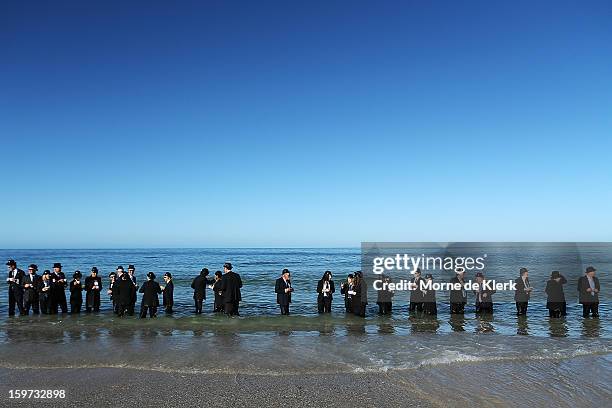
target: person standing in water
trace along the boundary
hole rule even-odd
[[[73,278],[69,285],[70,295],[70,303],[71,307],[70,314],[80,314],[83,300],[82,297],[83,285],[82,287],[81,280],[82,276],[81,272],[77,270],[73,275]]]
[[[28,274],[25,274],[23,284],[24,290],[23,299],[23,303],[25,315],[28,315],[31,307],[34,315],[39,314],[39,300],[38,289],[40,285],[41,281],[41,277],[38,275],[36,273],[38,269],[37,265],[31,264],[28,268]]]
[[[42,314],[50,314],[50,305],[51,287],[50,272],[49,270],[45,270],[42,275],[42,279],[38,288],[38,295],[40,310]]]
[[[550,279],[547,283],[545,290],[547,297],[547,302],[546,307],[549,311],[549,318],[558,318],[566,315],[566,304],[563,287],[567,282],[566,278],[557,271],[552,271]]]
[[[276,280],[275,287],[275,291],[277,298],[277,304],[279,304],[281,312],[281,315],[289,315],[289,306],[291,302],[291,294],[293,290],[290,279],[291,278],[289,269],[283,269],[281,276]]]
[[[115,296],[117,282],[117,276],[116,272],[111,272],[109,275],[109,287],[107,291],[107,295],[108,294],[112,304],[112,309],[115,314],[117,313],[117,304],[118,306],[117,300]]]
[[[379,307],[379,315],[392,315],[392,299],[394,295],[393,291],[389,290],[388,285],[391,281],[390,276],[383,275],[381,278],[382,286],[377,292],[377,304]]]
[[[131,293],[130,302],[127,308],[127,313],[129,316],[133,316],[135,311],[135,305],[137,301],[138,285],[137,280],[135,274],[135,266],[132,264],[128,264],[128,277],[132,284],[132,288]]]
[[[62,271],[62,267],[61,263],[54,263],[53,268],[53,272],[51,275],[51,314],[58,314],[58,307],[60,308],[62,313],[67,313],[67,304],[65,290],[67,283],[65,275]]]
[[[163,278],[166,284],[162,287],[163,299],[163,305],[165,309],[166,314],[173,314],[173,301],[174,285],[171,273],[167,272],[163,274]]]
[[[139,292],[143,294],[141,304],[140,318],[146,318],[148,311],[150,318],[156,317],[157,311],[159,304],[159,299],[158,295],[162,293],[161,287],[157,281],[155,281],[156,275],[152,272],[147,273],[147,280],[142,285]]]
[[[209,271],[207,268],[203,268],[200,273],[197,277],[193,279],[191,287],[194,291],[193,297],[195,305],[195,314],[201,314],[203,309],[203,304],[206,298],[206,289],[207,285],[212,284],[216,281],[212,280],[208,280],[207,277],[209,275]]]
[[[493,303],[492,296],[496,291],[488,288],[484,286],[485,279],[484,275],[480,272],[475,274],[478,287],[474,292],[476,297],[475,312],[477,314],[486,313],[493,314]]]
[[[344,296],[345,305],[345,309],[346,313],[352,313],[352,298],[354,293],[353,288],[354,278],[353,274],[348,274],[347,281],[341,284],[341,292]]]
[[[233,272],[231,263],[227,262],[224,265],[224,274],[221,283],[221,290],[223,298],[224,308],[225,313],[230,316],[239,316],[239,302],[242,300],[241,295],[242,282],[239,274]]]
[[[423,281],[421,275],[421,271],[418,267],[414,273],[414,278],[411,279],[410,284],[411,289],[410,292],[410,298],[409,311],[411,314],[417,312],[423,312],[423,292],[421,288],[421,282]]]
[[[432,288],[423,290],[423,311],[425,315],[435,316],[437,313],[436,292],[433,288],[433,286],[430,287]],[[433,275],[429,273],[425,275],[425,282],[430,285],[433,285]]]
[[[456,274],[450,281],[454,286],[452,290],[450,290],[450,314],[464,314],[465,306],[467,303],[467,291],[465,287],[466,282],[464,280],[464,271],[459,271],[461,272],[456,272]]]
[[[600,283],[598,279],[595,275],[596,269],[591,266],[586,268],[585,275],[579,278],[577,288],[579,295],[579,301],[583,307],[583,317],[588,318],[590,314],[594,318],[600,317],[598,308],[599,304],[599,299]]]
[[[331,271],[325,271],[322,277],[318,282],[317,287],[318,298],[317,299],[318,313],[331,313],[331,309],[333,296],[335,289]]]
[[[361,271],[357,271],[354,275],[354,293],[352,300],[352,307],[354,315],[361,317],[365,317],[365,315],[367,304],[367,283],[363,276]]]
[[[515,280],[516,288],[514,297],[516,304],[517,316],[523,316],[527,314],[527,310],[528,304],[532,290],[529,281],[527,268],[520,268],[520,276]]]
[[[9,285],[8,292],[8,316],[15,316],[15,306],[19,311],[20,315],[24,315],[25,311],[23,305],[23,286],[22,286],[25,275],[24,271],[17,268],[17,262],[11,259],[6,263],[8,270],[7,284]]]
[[[119,317],[123,317],[129,309],[132,299],[133,286],[133,282],[129,274],[122,274],[121,278],[117,280],[114,284],[113,289],[113,298],[116,305],[116,312]]]
[[[212,288],[214,295],[214,305],[213,312],[224,312],[223,294],[222,289],[222,271],[216,271],[214,281]]]
[[[100,299],[100,295],[102,287],[102,281],[100,276],[99,276],[97,267],[93,266],[91,270],[90,276],[85,279],[86,301],[86,312],[89,313],[93,310],[95,312],[99,312],[101,300]]]

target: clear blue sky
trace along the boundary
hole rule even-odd
[[[111,1],[39,2],[5,1],[0,6],[0,135],[3,156],[0,248],[212,246],[358,246],[361,240],[410,241],[513,240],[612,241],[612,3],[606,1],[502,2],[476,1],[322,2],[128,2]]]

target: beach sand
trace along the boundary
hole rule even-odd
[[[305,374],[295,375],[194,374],[121,368],[64,368],[35,370],[8,368],[0,369],[0,393],[3,406],[82,407],[87,406],[140,407],[160,406],[167,407],[312,407],[316,406],[335,407],[434,407],[489,406],[493,407],[548,406],[563,407],[606,406],[611,396],[607,379],[610,372],[610,359],[602,356],[590,356],[582,358],[518,362],[514,361],[500,362],[494,365],[479,363],[446,364],[411,370],[398,370],[376,373]],[[8,398],[10,389],[66,389],[66,400],[17,400]],[[533,379],[541,378],[544,372],[557,379],[549,385]],[[580,383],[593,385],[584,391]]]

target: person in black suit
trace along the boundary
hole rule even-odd
[[[598,279],[595,275],[596,269],[591,266],[586,268],[585,275],[579,278],[577,288],[579,295],[579,301],[583,307],[583,317],[588,318],[590,314],[594,318],[600,317],[598,309],[599,301],[600,283]]]
[[[82,297],[83,285],[82,287],[81,280],[82,276],[81,272],[77,270],[73,276],[73,280],[69,283],[70,296],[71,314],[80,314],[83,300]]]
[[[424,314],[432,316],[436,316],[437,312],[436,291],[432,288],[423,291],[423,310]],[[433,284],[433,274],[425,274],[425,282]]]
[[[213,286],[212,284],[212,289],[214,293],[214,312],[224,312],[223,294],[222,289],[222,271],[216,271]]]
[[[549,311],[549,317],[554,318],[558,318],[566,315],[566,304],[563,287],[567,282],[566,278],[557,271],[552,271],[550,280],[547,283],[545,290],[547,297],[547,302],[546,307]]]
[[[450,294],[449,298],[450,302],[450,314],[464,314],[465,306],[467,303],[467,292],[465,286],[466,283],[464,279],[464,271],[457,272],[457,273],[450,281],[453,285],[457,287],[450,290]]]
[[[414,273],[414,277],[410,281],[410,298],[409,311],[410,313],[421,312],[423,311],[423,292],[421,289],[422,276],[421,275],[421,271],[418,267]]]
[[[99,312],[100,308],[101,299],[102,281],[99,275],[97,267],[92,267],[90,276],[85,279],[86,301],[86,312],[89,313],[93,310],[95,312]]]
[[[137,280],[135,274],[135,266],[132,264],[128,264],[128,275],[129,279],[132,283],[131,297],[130,302],[128,306],[127,311],[128,316],[133,316],[135,309],[135,305],[137,301],[138,285]]]
[[[163,278],[166,284],[162,287],[163,299],[163,305],[165,309],[166,314],[173,314],[173,299],[174,285],[171,273],[167,272],[163,274]]]
[[[230,316],[239,315],[239,302],[242,300],[241,295],[242,282],[239,274],[233,272],[231,263],[228,262],[224,264],[224,274],[221,283],[221,290],[223,298],[224,308],[225,313]]]
[[[391,315],[392,311],[392,299],[394,295],[393,291],[389,290],[388,285],[391,281],[390,277],[383,275],[381,279],[382,284],[380,289],[377,292],[377,304],[379,308],[379,315]]]
[[[341,292],[344,296],[345,304],[345,309],[346,313],[352,313],[352,299],[354,292],[353,290],[354,278],[353,274],[348,274],[346,282],[341,283]]]
[[[37,265],[31,264],[28,268],[28,274],[25,274],[23,288],[24,286],[23,302],[25,315],[28,315],[31,307],[34,315],[39,314],[39,300],[38,289],[40,285],[41,281],[41,277],[35,273],[38,271]]]
[[[60,308],[62,313],[67,313],[67,304],[65,290],[68,284],[65,275],[62,271],[62,267],[61,263],[54,263],[53,268],[53,272],[50,277],[52,282],[51,289],[51,314],[58,314],[58,307]]]
[[[318,313],[331,313],[331,308],[333,296],[335,289],[331,271],[325,271],[322,277],[318,282],[317,287],[318,299],[317,297]]]
[[[109,274],[109,286],[107,290],[107,294],[108,294],[112,304],[112,309],[115,314],[117,313],[118,302],[115,296],[118,281],[117,279],[117,275],[114,271]]]
[[[287,269],[283,269],[281,276],[276,280],[275,287],[275,291],[277,298],[277,303],[280,305],[281,315],[289,315],[289,306],[291,302],[291,294],[293,290],[290,279],[290,271]]]
[[[361,317],[365,317],[365,315],[367,304],[367,283],[363,276],[361,271],[357,271],[354,275],[354,294],[352,298],[352,307],[354,315]]]
[[[23,270],[17,268],[17,264],[13,259],[7,261],[8,272],[7,283],[9,287],[8,293],[9,297],[9,301],[8,316],[15,316],[15,307],[16,305],[21,315],[25,315],[25,311],[23,305],[23,281],[25,277],[25,274]]]
[[[496,291],[488,288],[485,284],[485,279],[484,275],[479,271],[476,275],[476,280],[478,284],[478,289],[473,291],[476,298],[475,309],[475,313],[478,314],[489,313],[493,313],[493,303],[492,296]]]
[[[148,311],[151,318],[156,317],[157,309],[159,305],[159,300],[158,295],[162,293],[159,283],[155,281],[155,275],[152,271],[147,274],[147,280],[142,285],[139,292],[143,294],[141,303],[141,307],[140,318],[146,318]]]
[[[530,286],[527,268],[520,268],[520,275],[515,281],[516,286],[516,290],[514,295],[515,303],[516,301],[517,316],[523,316],[527,314],[527,310],[528,304],[532,290],[532,287]]]
[[[49,270],[45,270],[43,273],[42,278],[38,287],[38,295],[40,310],[42,314],[50,314],[50,307],[51,285],[50,274],[51,274]]]
[[[113,298],[116,305],[116,312],[119,317],[123,317],[129,309],[132,300],[133,286],[133,282],[129,274],[122,274],[121,278],[114,283],[113,288]]]
[[[209,275],[209,271],[207,268],[203,268],[198,276],[192,280],[191,288],[195,291],[193,297],[195,304],[195,314],[202,314],[203,304],[206,298],[206,287],[210,284],[214,284],[215,280],[208,280],[207,277]]]

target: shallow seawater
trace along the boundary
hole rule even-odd
[[[337,284],[348,273],[360,269],[360,249],[205,249],[131,250],[1,250],[0,257],[16,259],[23,270],[30,263],[37,263],[42,271],[56,262],[63,262],[67,275],[76,268],[86,272],[94,265],[106,272],[104,277],[118,265],[136,264],[139,282],[149,269],[161,274],[170,270],[175,276],[175,314],[166,317],[161,310],[157,319],[118,318],[112,314],[108,300],[104,297],[102,311],[97,314],[37,316],[7,318],[6,287],[0,294],[0,366],[11,368],[64,367],[129,367],[172,372],[269,374],[304,373],[344,373],[405,371],[467,363],[489,364],[491,368],[510,363],[559,362],[586,357],[601,359],[606,374],[610,374],[609,356],[612,351],[612,335],[608,292],[612,282],[606,272],[612,265],[612,254],[599,248],[586,248],[581,251],[585,263],[596,260],[602,287],[601,318],[583,319],[573,291],[580,269],[565,272],[570,282],[567,286],[568,316],[564,319],[549,319],[544,304],[543,286],[552,266],[535,260],[529,276],[536,289],[527,318],[517,318],[511,294],[497,294],[494,316],[478,318],[470,305],[463,317],[449,315],[446,294],[440,293],[437,318],[410,316],[407,311],[407,298],[397,296],[391,317],[377,316],[375,302],[371,300],[365,320],[344,313],[342,297],[336,295],[332,315],[317,315],[315,284],[325,270],[333,270]],[[244,282],[241,317],[229,318],[211,312],[211,292],[206,302],[204,315],[193,316],[190,283],[204,265],[213,271],[227,260],[232,261]],[[292,270],[295,293],[291,317],[279,316],[273,289],[275,279],[284,266]],[[507,268],[515,272],[527,261],[511,246],[494,249],[515,263]]]

